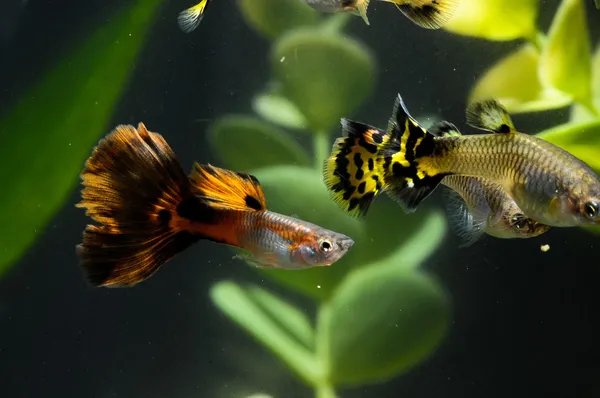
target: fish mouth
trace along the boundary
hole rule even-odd
[[[355,244],[354,240],[348,237],[344,237],[346,238],[342,238],[339,243],[343,251],[346,252]]]

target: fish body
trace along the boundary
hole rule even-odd
[[[248,262],[260,267],[290,269],[298,269],[331,265],[344,256],[354,243],[352,239],[344,235],[295,218],[268,211],[262,188],[258,180],[252,175],[195,163],[189,177],[185,174],[171,149],[160,134],[149,132],[141,122],[137,128],[127,125],[121,125],[103,139],[94,150],[81,174],[83,183],[82,200],[76,207],[85,208],[87,213],[97,224],[87,226],[83,234],[83,241],[77,249],[86,278],[92,285],[114,287],[134,285],[148,278],[172,257],[202,239],[238,247],[249,252]]]
[[[409,19],[418,26],[429,29],[438,29],[447,23],[454,14],[460,3],[460,0],[379,0],[385,2],[392,3]],[[321,12],[331,13],[346,12],[361,16],[368,26],[369,22],[367,15],[367,11],[370,0],[303,0],[313,8]]]
[[[501,185],[483,178],[457,175],[445,176],[441,183],[449,188],[446,192],[447,206],[451,224],[464,241],[463,246],[468,246],[476,241],[484,233],[497,238],[507,239],[520,238],[529,238],[538,236],[548,231],[550,227],[540,223],[526,216],[510,196],[508,196]]]
[[[325,177],[334,198],[347,212],[356,215],[364,215],[374,197],[383,190],[404,207],[407,212],[412,212],[448,175],[462,175],[487,179],[499,184],[514,201],[526,216],[548,226],[564,227],[596,224],[600,223],[600,180],[590,167],[564,150],[537,137],[517,132],[507,111],[495,99],[474,103],[467,110],[467,123],[472,126],[494,132],[491,134],[465,135],[444,135],[426,130],[410,115],[402,99],[398,96],[387,130],[392,136],[379,144],[355,142],[360,146],[370,147],[369,157],[374,158],[370,178],[379,180],[378,186],[369,185],[363,190],[358,189],[366,179],[366,173],[359,173],[349,178],[343,175],[345,163],[337,160],[345,156],[345,160],[356,167],[356,159],[349,159],[340,147],[334,148]],[[365,163],[366,157],[361,156],[361,167]],[[343,142],[356,134],[350,133]]]

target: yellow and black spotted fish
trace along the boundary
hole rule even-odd
[[[501,185],[492,181],[477,177],[451,175],[443,178],[441,183],[449,188],[446,192],[446,199],[451,225],[455,231],[463,240],[462,246],[469,246],[479,239],[483,233],[499,238],[528,238],[538,236],[548,231],[549,227],[525,216],[522,211],[504,191]],[[392,136],[388,132],[343,118],[342,124],[349,137],[336,139],[332,156],[327,160],[324,170],[324,177],[333,199],[353,216],[361,216],[365,214],[373,198],[383,187],[383,170],[384,160],[376,157],[379,151]],[[442,136],[461,135],[453,124],[443,121],[431,127],[432,134]]]
[[[375,196],[383,189],[407,211],[411,212],[449,175],[462,175],[485,178],[499,184],[527,216],[549,226],[567,227],[600,223],[600,180],[590,167],[564,150],[537,137],[517,132],[507,111],[495,100],[476,102],[467,108],[467,123],[472,126],[493,132],[493,134],[463,135],[436,135],[422,127],[409,113],[399,94],[388,127],[389,137],[382,137],[380,145],[364,137],[364,132],[374,128],[354,122],[345,121],[344,130],[348,132],[348,137],[337,140],[324,171],[326,183],[332,193],[334,200],[352,215],[364,215]],[[374,158],[372,171],[366,165],[371,164],[367,157]],[[369,132],[368,137],[378,136]]]
[[[410,20],[418,26],[429,29],[438,29],[447,23],[454,14],[461,0],[379,0],[386,2],[395,4],[398,9]],[[371,0],[303,0],[313,8],[322,12],[333,13],[348,12],[361,17],[368,26],[369,22],[367,15],[367,9]]]

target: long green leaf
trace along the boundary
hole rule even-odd
[[[571,96],[576,100],[583,102],[587,105],[591,105],[591,56],[590,41],[583,0],[563,0],[559,9],[556,14],[548,35],[548,40],[541,53],[539,66],[541,83],[546,86],[558,89]]]
[[[518,113],[533,112],[564,107],[572,102],[571,97],[558,90],[551,87],[544,87],[540,82],[538,74],[540,53],[532,44],[527,44],[508,55],[484,72],[483,76],[478,79],[469,96],[469,102],[495,98],[500,102],[512,113]]]
[[[298,343],[279,327],[254,301],[251,295],[238,285],[232,282],[224,281],[216,284],[211,288],[210,295],[212,300],[218,308],[260,342],[274,353],[303,379],[307,384],[314,385],[321,377],[322,369],[320,369],[311,352]]]
[[[259,287],[249,287],[248,292],[257,304],[258,304],[274,318],[288,333],[292,335],[300,342],[310,349],[314,348],[314,330],[306,314],[297,308],[270,292]]]
[[[28,248],[61,206],[78,181],[78,173],[95,142],[107,130],[112,112],[125,86],[147,32],[162,0],[139,0],[116,12],[116,17],[101,27],[50,71],[11,109],[0,118],[0,174],[4,185],[0,203],[1,230],[2,242],[0,248],[0,274],[4,273]]]

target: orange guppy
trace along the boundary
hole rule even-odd
[[[130,125],[120,125],[98,143],[81,174],[83,184],[82,201],[76,205],[87,210],[85,214],[101,225],[88,225],[83,234],[83,241],[77,248],[86,278],[92,285],[109,287],[132,286],[150,277],[167,261],[199,240],[204,239],[237,247],[250,252],[247,261],[259,267],[297,269],[331,265],[343,257],[354,244],[352,239],[344,235],[295,218],[268,211],[263,191],[258,180],[252,175],[195,163],[189,177],[185,174],[173,151],[160,134],[149,132],[142,122],[136,128]]]

